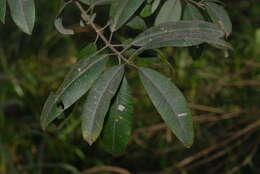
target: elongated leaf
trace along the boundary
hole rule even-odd
[[[6,0],[0,0],[0,21],[3,23],[5,23],[6,7]]]
[[[145,1],[143,0],[113,0],[112,3],[112,5],[110,11],[110,15],[112,18],[113,23],[112,23],[111,27],[111,31],[113,32],[117,30],[123,26],[136,11],[142,4]]]
[[[28,34],[30,34],[32,33],[35,21],[35,7],[34,0],[8,0],[9,5],[11,13],[12,18],[18,27],[24,32]]]
[[[133,103],[132,98],[128,84],[128,83],[125,77],[115,98],[113,101],[105,124],[104,129],[102,133],[102,137],[101,141],[103,146],[105,150],[113,154],[117,155],[122,154],[128,143],[130,136],[132,127],[133,115]]]
[[[91,89],[88,95],[85,103],[83,108],[82,121],[82,131],[84,139],[91,145],[94,143],[100,134],[102,130],[105,117],[106,114],[109,108],[111,101],[117,90],[120,84],[124,74],[124,67],[123,65],[119,65],[112,68],[108,71],[103,73],[101,77],[99,78]]]
[[[155,71],[148,68],[140,68],[140,72],[139,72],[141,80],[148,94],[154,105],[165,122],[173,132],[176,136],[186,147],[190,147],[193,142],[193,135],[194,137],[193,128],[192,117],[188,108],[184,97],[178,88],[167,78]]]
[[[183,19],[186,20],[204,20],[204,18],[197,7],[194,5],[190,3],[187,3],[187,5],[185,7],[183,15]]]
[[[181,1],[179,0],[167,0],[162,7],[155,21],[155,25],[158,25],[162,23],[169,22],[175,22],[180,20],[182,12],[182,8]]]
[[[232,24],[228,14],[224,8],[224,7],[215,3],[211,2],[207,2],[205,8],[206,6],[207,11],[211,18],[215,23],[219,24],[222,29],[226,32],[226,36],[229,36],[231,34],[232,30]]]
[[[41,120],[42,128],[44,129],[64,111],[77,101],[80,97],[86,93],[99,76],[103,70],[106,64],[108,59],[108,55],[93,55],[83,59],[82,59],[76,64],[74,66],[70,72],[69,72],[64,81],[56,93],[52,93],[48,98],[44,105],[43,110],[41,116]]]
[[[203,21],[199,21],[188,21],[170,22],[161,24],[157,26],[151,28],[140,34],[132,43],[133,45],[143,47],[143,49],[150,49],[163,47],[167,46],[171,46],[182,47],[189,46],[198,45],[204,42],[212,44],[229,48],[233,48],[228,43],[221,39],[225,33],[220,29],[218,25]]]

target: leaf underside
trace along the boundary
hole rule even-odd
[[[170,80],[159,73],[151,69],[147,68],[140,68],[139,74],[142,82],[152,102],[159,113],[165,122],[176,136],[186,147],[190,147],[193,143],[193,135],[194,137],[193,128],[192,117],[188,108],[186,101],[184,97],[180,91]]]

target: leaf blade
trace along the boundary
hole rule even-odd
[[[186,20],[204,20],[204,18],[198,8],[194,5],[190,3],[187,3],[187,5],[185,7],[183,15],[183,19]]]
[[[129,87],[126,78],[124,78],[121,85],[111,106],[106,123],[105,124],[104,129],[102,133],[102,137],[101,141],[103,146],[105,150],[113,154],[117,155],[122,154],[128,143],[130,137],[133,121],[133,116],[132,118],[133,110],[133,102]]]
[[[228,14],[224,7],[213,2],[207,2],[205,7],[209,15],[213,22],[214,22],[220,25],[221,29],[222,27],[225,32],[226,32],[226,36],[229,36],[231,34],[232,30],[232,23]]]
[[[154,105],[162,117],[165,122],[173,132],[176,136],[186,147],[190,147],[193,143],[193,138],[194,138],[192,118],[185,99],[184,97],[177,87],[168,79],[159,73],[155,71],[148,68],[140,68],[139,73],[141,80],[148,94]]]
[[[181,17],[182,9],[181,1],[179,0],[169,0],[165,2],[160,11],[155,21],[155,25],[159,25],[159,24],[172,21],[173,22],[179,21]],[[170,14],[172,15],[169,15]]]
[[[110,15],[112,18],[113,23],[112,24],[110,28],[112,32],[116,31],[117,30],[123,26],[128,20],[136,11],[142,4],[145,1],[143,0],[123,0],[125,1],[117,0],[113,0],[112,3],[110,11]]]
[[[106,65],[108,59],[108,55],[103,55],[101,56],[97,55],[93,55],[81,60],[77,63],[74,66],[65,78],[62,84],[59,88],[56,93],[50,95],[44,105],[41,116],[41,124],[43,129],[46,129],[47,126],[60,115],[63,111],[67,109],[79,99],[83,95],[87,92],[99,76],[103,70]]]
[[[35,7],[34,0],[25,0],[27,1],[21,0],[8,0],[9,8],[10,6],[11,16],[13,20],[20,29],[24,32],[30,35],[32,32],[34,27],[35,19]]]
[[[6,7],[6,0],[0,0],[0,21],[3,23],[5,23]]]
[[[221,38],[226,34],[220,29],[218,25],[211,23],[203,21],[197,20],[191,21],[167,22],[151,28],[145,31],[135,38],[132,43],[133,45],[143,47],[143,49],[149,49],[158,48],[166,46],[173,46],[180,47],[198,45],[204,42],[212,44],[217,44],[231,48],[231,46]]]
[[[100,78],[96,81],[94,85],[91,89],[88,95],[84,105],[83,107],[82,120],[82,128],[83,138],[91,145],[94,143],[100,134],[101,133],[105,117],[106,114],[109,108],[111,101],[117,90],[120,84],[123,77],[124,71],[124,65],[118,65],[103,73]]]

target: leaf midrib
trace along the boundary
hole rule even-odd
[[[167,101],[167,105],[171,106],[169,107],[171,108],[175,106],[172,106],[168,103],[170,103],[168,99],[164,94],[165,93],[161,92],[160,88],[154,83],[153,82],[151,79],[152,79],[148,74],[143,71],[142,71],[144,75],[146,75],[147,78],[154,86],[165,99]],[[178,122],[179,125],[182,129],[181,129],[185,136],[185,139],[187,135],[186,135],[185,131],[183,131],[183,128],[180,121],[178,117],[178,114],[172,109],[171,109],[173,113],[174,113],[176,118],[177,118]]]
[[[92,114],[92,115],[96,115],[97,111],[97,108],[99,108],[99,106],[101,102],[100,102],[104,95],[104,94],[109,86],[110,86],[110,84],[113,80],[114,78],[121,69],[123,67],[119,67],[117,71],[115,71],[115,72],[112,76],[112,77],[105,86],[105,87],[100,96],[98,99],[98,101],[94,111]],[[94,118],[89,122],[91,122],[91,126],[89,130],[91,131],[89,132],[93,132],[94,124],[92,123],[95,123],[95,119],[96,121],[95,117],[91,117]]]

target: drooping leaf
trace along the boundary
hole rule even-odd
[[[159,73],[151,69],[147,68],[140,68],[139,74],[142,82],[151,100],[159,113],[165,122],[172,131],[176,136],[186,147],[190,147],[192,145],[194,136],[193,129],[192,117],[189,109],[187,105],[186,101],[180,90],[172,83],[173,82]]]
[[[231,45],[222,39],[225,33],[220,29],[218,25],[209,22],[193,20],[194,21],[188,21],[170,22],[161,24],[157,26],[151,28],[145,31],[135,38],[132,43],[133,45],[143,47],[143,49],[150,49],[163,47],[168,46],[182,47],[198,45],[204,42],[211,44],[228,48],[232,49]]]
[[[62,34],[67,35],[73,35],[74,33],[75,32],[71,29],[68,29],[64,27],[62,21],[62,17],[57,17],[54,22],[54,24],[57,30],[58,31]]]
[[[228,36],[231,34],[232,30],[232,24],[229,16],[224,7],[215,3],[211,2],[207,2],[205,8],[206,6],[207,11],[213,22],[214,22],[220,25],[220,26],[225,32],[227,37]]]
[[[187,3],[187,5],[185,7],[183,15],[183,19],[186,20],[204,20],[204,18],[198,8],[194,5],[190,3]]]
[[[41,124],[43,129],[46,129],[47,126],[60,115],[63,111],[67,109],[79,99],[83,95],[87,92],[102,72],[106,64],[108,59],[108,55],[92,55],[83,59],[82,59],[77,63],[74,66],[65,78],[62,84],[57,91],[57,92],[50,95],[45,103],[41,116]]]
[[[160,10],[160,11],[155,21],[155,25],[158,25],[162,23],[169,22],[175,22],[180,20],[182,12],[182,8],[181,1],[179,0],[167,0],[164,4]]]
[[[83,107],[82,120],[82,131],[84,139],[91,145],[94,143],[99,136],[102,130],[105,117],[106,114],[109,109],[110,104],[112,99],[120,85],[122,79],[124,74],[124,65],[119,65],[112,68],[108,71],[104,72],[101,76],[95,83],[91,89],[88,95],[85,103]]]
[[[112,21],[111,30],[113,32],[117,30],[123,26],[136,11],[142,4],[145,1],[143,0],[113,0],[112,3],[110,11],[110,16],[112,17]]]
[[[28,34],[31,34],[33,30],[35,21],[35,7],[34,0],[8,0],[8,2],[10,9],[12,18],[18,27],[24,32]]]
[[[105,123],[103,133],[102,131],[101,141],[103,146],[105,150],[113,154],[117,155],[122,154],[128,143],[130,136],[132,127],[133,115],[133,103],[132,98],[128,84],[128,83],[125,77],[115,97],[110,108],[109,113],[107,116],[108,117]]]
[[[3,23],[5,23],[6,7],[6,0],[0,0],[0,21]]]

